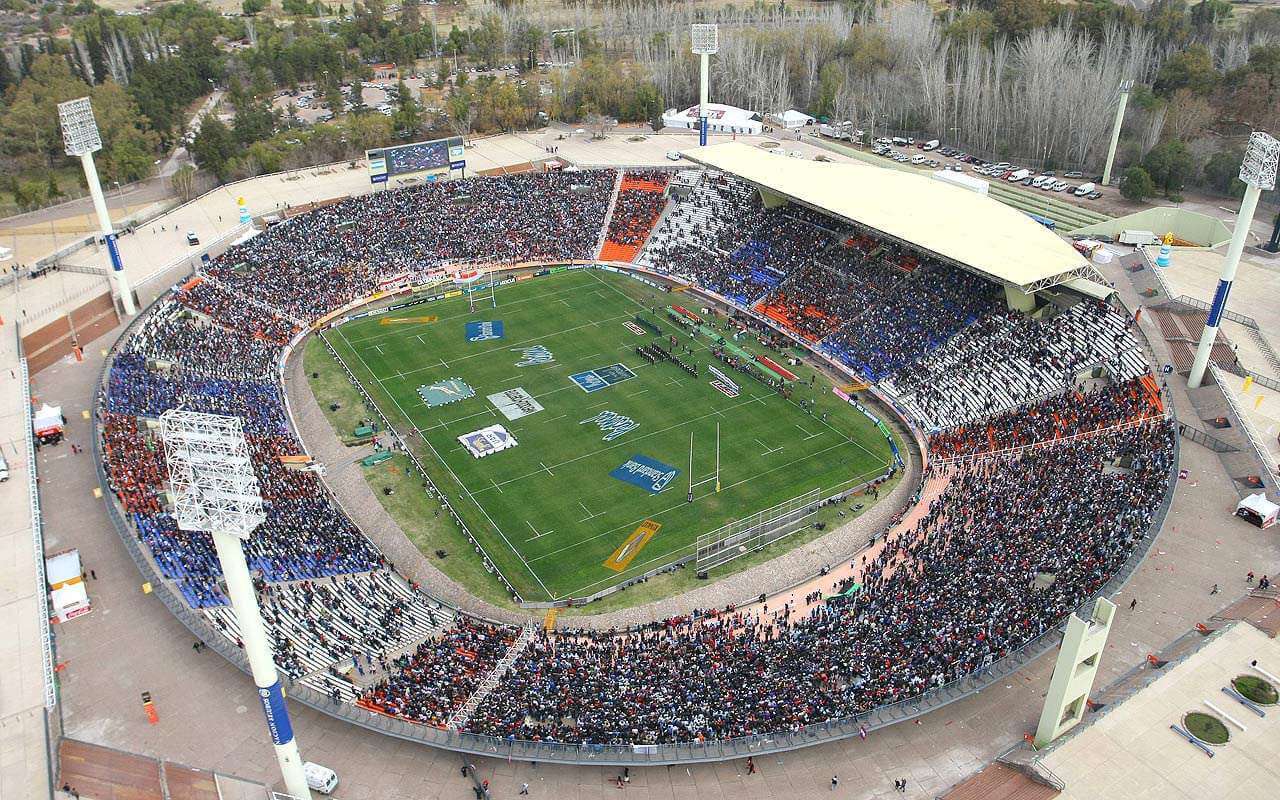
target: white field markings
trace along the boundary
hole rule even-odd
[[[490,482],[494,485],[495,489],[496,487],[500,493],[504,493],[501,488],[501,487],[496,484],[493,480],[494,479],[490,478]]]
[[[581,293],[584,289],[580,286],[566,287],[525,297],[519,300],[506,301],[500,308],[508,308],[573,292]],[[385,338],[402,337],[404,333],[396,330],[347,340],[356,344],[374,341]],[[467,311],[462,313],[439,317],[435,324],[457,320],[464,320],[472,316],[471,312]]]
[[[422,440],[432,452],[436,460],[441,463],[466,496],[484,517],[547,595],[552,596],[541,578],[532,568],[529,562],[511,542],[482,505],[476,500],[474,495],[447,462],[440,454],[426,436],[421,436]],[[364,369],[372,376],[399,411],[403,419],[412,424],[412,419],[381,380],[374,374],[357,349],[352,346],[339,326],[338,331],[348,346],[356,355]]]
[[[525,520],[529,528],[533,531],[534,535],[526,541],[532,541],[547,535],[553,534],[556,530],[552,529],[540,532],[527,520]],[[547,596],[551,596],[549,592]]]
[[[755,440],[762,448],[761,455],[766,456],[771,455],[784,449],[785,445],[781,445],[776,447],[771,447],[767,444],[756,437]]]
[[[539,465],[553,478],[556,474],[541,461],[539,461]]]
[[[683,492],[675,491],[680,497],[680,501],[656,512],[650,512],[639,518],[618,525],[610,529],[585,539],[581,539],[552,551],[540,554],[530,559],[530,563],[540,561],[580,547],[585,543],[635,527],[647,519],[655,519],[671,511],[692,505],[686,500]],[[844,443],[835,443],[821,450],[812,452],[746,477],[732,483],[722,486],[722,492],[742,486],[766,476],[773,472],[789,467],[804,460],[822,455],[828,451],[843,446]],[[713,488],[700,494],[695,493],[694,504],[705,498],[714,496],[716,493]],[[873,474],[878,474],[878,470],[873,469],[859,476],[860,478]]]
[[[587,516],[579,520],[579,524],[584,523],[590,520],[603,515],[606,511],[603,511],[592,513],[589,508],[585,506],[585,504],[580,501],[578,501],[581,508],[586,512]]]
[[[551,465],[556,469],[578,461],[606,453],[622,447],[632,448],[639,442],[654,436],[673,430],[677,430],[715,415],[713,411],[697,416],[687,418],[681,421],[636,437],[629,437],[619,440],[618,443],[587,452]],[[536,470],[501,482],[504,486],[538,474],[543,470]],[[730,408],[746,405],[750,400],[733,404]],[[477,494],[485,492],[488,488],[479,490]],[[844,444],[843,441],[837,444]]]

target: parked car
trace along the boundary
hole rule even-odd
[[[1060,192],[1066,189],[1068,185],[1065,181],[1059,181],[1053,184],[1052,190],[1056,192]]]
[[[671,161],[679,161],[682,159],[682,155],[677,151],[668,151],[666,154],[666,158]]]
[[[1065,172],[1063,177],[1069,178],[1073,178],[1077,179],[1083,177],[1083,173],[1079,171],[1069,171]]]
[[[1101,198],[1104,194],[1100,191],[1094,191],[1085,196],[1087,199],[1094,200]]]

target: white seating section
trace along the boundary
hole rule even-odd
[[[1105,367],[1116,382],[1135,378],[1147,372],[1146,359],[1129,330],[1129,317],[1103,303],[1085,300],[1043,319],[1032,319],[1008,309],[986,315],[948,340],[944,345],[884,383],[884,388],[896,395],[928,430],[937,430],[975,421],[1061,391],[1074,384],[1078,375],[1097,366]]]

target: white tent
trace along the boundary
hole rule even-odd
[[[798,129],[812,124],[817,120],[813,117],[793,109],[791,109],[771,117],[771,121],[783,128],[790,130]]]
[[[1280,506],[1268,500],[1264,493],[1257,493],[1245,497],[1238,504],[1235,513],[1260,528],[1266,528],[1275,524],[1280,513]]]
[[[34,432],[37,436],[61,430],[63,426],[63,418],[61,407],[56,407],[45,404],[33,415],[33,426]]]

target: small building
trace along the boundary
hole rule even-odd
[[[759,134],[763,131],[763,124],[760,115],[748,110],[722,104],[707,103],[708,131],[715,133]],[[695,105],[682,111],[673,108],[665,111],[662,116],[662,123],[665,128],[698,130],[698,106]]]
[[[380,63],[371,65],[374,79],[399,80],[400,74],[395,63]]]

